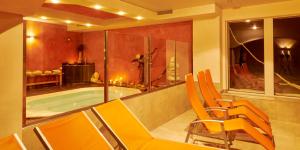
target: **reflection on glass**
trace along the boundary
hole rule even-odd
[[[264,91],[264,37],[263,20],[258,21],[246,22],[239,22],[229,23],[230,45],[230,88],[239,89],[243,89],[259,91]]]
[[[274,72],[275,70],[274,82],[275,94],[300,94],[300,60],[298,59],[300,55],[299,46],[300,39],[299,35],[300,31],[299,27],[300,23],[300,17],[296,17],[294,18],[274,19]]]

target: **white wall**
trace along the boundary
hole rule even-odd
[[[220,16],[216,17],[203,19],[194,19],[193,22],[193,64],[194,76],[196,75],[199,70],[208,69],[210,69],[213,77],[213,81],[216,83],[220,83],[220,79],[221,75],[220,70],[220,63],[221,45],[221,31]]]
[[[0,137],[8,135],[16,132],[21,133],[22,127],[22,111],[23,75],[23,24],[20,24],[0,34],[0,125],[1,123]]]

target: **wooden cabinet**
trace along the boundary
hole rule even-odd
[[[90,63],[88,64],[64,64],[62,65],[63,79],[63,84],[84,83],[89,83],[92,76],[95,71],[95,65],[94,63]]]

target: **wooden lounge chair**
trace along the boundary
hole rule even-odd
[[[16,135],[18,134],[14,134],[3,138],[0,138],[0,149],[3,150],[26,150],[25,146],[24,145],[21,141],[19,137]]]
[[[113,150],[113,148],[104,137],[84,112],[80,112],[50,122],[39,126],[33,129],[36,133],[46,149],[62,150],[66,150],[68,149],[72,150],[93,149],[98,150],[96,149],[107,150]]]
[[[188,74],[187,76],[186,74],[186,85],[187,91],[191,105],[198,117],[198,120],[194,121],[190,124],[189,129],[187,136],[187,140],[189,139],[190,135],[195,133],[190,132],[193,127],[198,124],[202,124],[205,128],[210,134],[219,134],[223,135],[223,139],[225,144],[225,148],[229,149],[232,141],[234,140],[232,135],[236,134],[237,132],[242,131],[252,138],[258,143],[268,150],[274,150],[275,146],[273,142],[273,139],[261,133],[246,120],[242,118],[238,118],[222,120],[213,120],[211,116],[209,115],[207,111],[212,111],[209,109],[205,109],[202,104],[197,94],[195,87],[195,85],[192,74]]]
[[[222,95],[221,94],[216,88],[213,83],[213,82],[210,71],[208,70],[206,70],[205,73],[206,82],[209,89],[211,93],[211,95],[216,102],[223,107],[229,107],[244,106],[248,108],[252,111],[254,112],[265,121],[268,122],[269,122],[269,118],[268,115],[251,103],[247,100],[237,100],[235,101],[227,99],[222,99]]]
[[[190,144],[171,141],[159,139],[154,138],[146,128],[123,103],[121,100],[115,100],[93,108],[92,110],[98,118],[106,127],[117,140],[117,141],[123,145],[123,148],[130,150],[164,150],[168,149],[179,150],[209,150],[214,148],[202,147]]]
[[[244,106],[240,106],[232,108],[228,108],[220,107],[220,106],[213,98],[210,92],[205,80],[205,76],[203,71],[199,71],[201,72],[198,72],[198,81],[200,90],[202,94],[203,98],[208,106],[211,108],[214,108],[214,110],[212,110],[212,113],[218,118],[226,117],[225,116],[226,115],[228,115],[230,117],[242,117],[246,119],[254,125],[262,130],[271,138],[273,138],[271,126],[267,123],[255,113],[251,111],[251,110]],[[221,112],[218,110],[215,109],[219,109],[223,110],[223,112]],[[225,115],[224,115],[224,112],[225,112]]]

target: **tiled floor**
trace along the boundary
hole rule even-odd
[[[299,150],[300,148],[300,124],[292,123],[285,122],[276,120],[271,120],[273,132],[274,136],[275,136],[276,150]],[[194,120],[196,116],[192,110],[190,110],[157,128],[152,131],[153,135],[156,137],[183,142],[184,142],[186,135],[186,129],[189,123]],[[236,149],[251,150],[257,150],[264,149],[263,147],[257,144],[250,143],[237,141],[234,141],[232,148]],[[212,142],[215,142],[222,143],[222,141],[218,140],[211,139],[205,138],[201,138],[201,140]],[[200,146],[204,143],[199,143]]]

